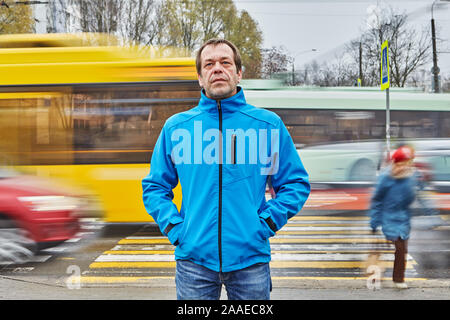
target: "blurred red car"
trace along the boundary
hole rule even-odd
[[[23,257],[28,257],[38,250],[56,245],[74,237],[80,229],[80,222],[76,212],[79,207],[79,199],[63,192],[52,185],[50,181],[36,177],[22,175],[8,169],[0,169],[0,262],[15,262],[24,261]]]

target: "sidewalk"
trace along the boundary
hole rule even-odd
[[[274,280],[271,300],[450,300],[450,280],[417,280],[408,282],[409,288],[405,290],[396,289],[390,280],[382,280],[380,290],[368,290],[365,279],[345,280]],[[106,285],[93,287],[82,286],[78,289],[68,289],[65,283],[65,279],[50,279],[23,277],[12,277],[0,276],[0,300],[7,300],[133,300],[176,300],[176,294],[174,281],[169,279],[153,280],[153,282],[130,285],[125,284],[110,286]],[[223,288],[221,298],[226,300],[226,293]]]

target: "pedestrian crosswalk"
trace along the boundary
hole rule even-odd
[[[378,265],[386,270],[393,269],[394,249],[390,242],[385,240],[384,236],[380,232],[373,234],[369,226],[367,217],[331,216],[295,216],[287,224],[272,241],[272,265],[271,271],[274,278],[284,278],[288,277],[302,279],[343,278],[362,278],[366,277],[367,262],[369,254],[376,252],[380,255]],[[414,266],[415,262],[409,254],[407,260],[407,271],[409,276],[415,275]]]
[[[366,270],[369,254],[376,252],[379,256],[378,266],[385,270],[384,277],[389,279],[392,273],[394,254],[394,246],[379,232],[373,234],[368,225],[368,217],[358,216],[299,216],[292,218],[271,240],[272,259],[270,263],[272,279],[312,279],[316,280],[325,279],[362,279],[367,278]],[[174,247],[170,243],[167,238],[157,234],[149,228],[145,227],[139,231],[119,241],[115,246],[104,252],[91,263],[88,269],[82,274],[81,282],[85,284],[146,283],[161,279],[174,279],[175,269]],[[418,278],[415,269],[416,261],[408,253],[405,278]]]

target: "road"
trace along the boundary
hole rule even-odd
[[[450,299],[450,242],[449,215],[438,216],[434,227],[429,225],[431,220],[427,220],[427,225],[414,219],[407,260],[406,279],[410,287],[406,294],[393,289],[391,280],[393,257],[393,245],[384,240],[382,233],[372,234],[368,226],[367,216],[349,213],[319,214],[307,211],[294,217],[271,240],[272,256],[271,271],[274,288],[272,294],[272,299],[384,299],[388,297],[395,299]],[[42,251],[30,263],[0,266],[0,299],[175,299],[173,246],[158,231],[154,224],[107,227],[95,222],[74,240],[57,247]],[[379,282],[381,290],[369,290],[367,278],[377,274],[367,274],[367,258],[374,250],[380,254],[381,278]],[[226,299],[226,294],[223,290],[222,299]]]

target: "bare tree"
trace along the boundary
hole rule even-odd
[[[408,78],[413,72],[427,63],[430,56],[430,44],[428,33],[424,30],[420,31],[406,27],[402,28],[403,19],[399,19],[397,25],[394,25],[395,31],[390,48],[390,55],[392,82],[399,87],[404,87],[405,84]]]
[[[445,93],[450,93],[450,73],[443,75],[442,76],[442,91]]]
[[[198,11],[199,26],[202,30],[203,36],[202,42],[209,40],[207,39],[215,38],[224,33],[228,29],[233,18],[235,18],[237,14],[237,10],[232,0],[200,0],[202,1],[197,1]]]
[[[262,67],[261,72],[263,78],[271,78],[273,74],[288,71],[288,67],[292,62],[292,58],[286,53],[286,49],[282,46],[278,47],[273,46],[272,48],[267,49],[262,49]]]
[[[85,1],[81,0],[79,3],[79,8],[81,21],[81,28],[83,32],[92,32],[115,33],[118,29],[118,24],[120,21],[121,10],[125,2],[124,0],[95,0]]]
[[[324,62],[320,64],[316,61],[306,64],[301,71],[298,84],[311,84],[317,86],[352,86],[356,84],[357,75],[354,68],[353,63],[346,55],[342,56],[338,56],[336,55],[330,63]]]
[[[50,23],[48,28],[48,32],[94,32],[110,34],[121,36],[126,43],[134,42],[132,43],[150,44],[155,40],[154,31],[157,26],[155,17],[158,6],[154,0],[55,0],[50,2],[47,14]]]
[[[127,0],[121,7],[122,10],[120,20],[119,33],[123,38],[138,44],[148,45],[153,43],[155,39],[155,35],[158,26],[155,23],[154,17],[158,7],[154,0]]]
[[[195,1],[187,0],[167,0],[162,3],[159,13],[161,25],[161,35],[159,38],[160,44],[171,46],[181,46],[192,52],[194,49],[202,39],[202,33],[199,27],[199,23],[197,5],[199,4]]]
[[[391,77],[391,82],[393,86],[403,87],[411,75],[422,66],[428,62],[430,55],[430,42],[428,31],[426,27],[419,28],[407,23],[408,16],[404,13],[400,14],[390,7],[378,14],[370,29],[363,33],[360,39],[351,42],[347,47],[347,52],[353,57],[356,70],[361,58],[361,64],[365,85],[372,86],[379,85],[380,79],[380,66],[381,44],[388,39]],[[362,56],[359,52],[361,46]]]
[[[55,0],[50,3],[50,9],[47,15],[51,23],[50,32],[99,32],[121,36],[125,44],[152,45],[159,46],[163,51],[168,47],[182,48],[179,53],[186,54],[193,54],[205,40],[216,37],[224,37],[234,42],[241,50],[243,65],[245,70],[244,77],[252,77],[259,76],[261,65],[261,52],[262,34],[257,24],[246,11],[238,11],[232,0],[85,0]]]

